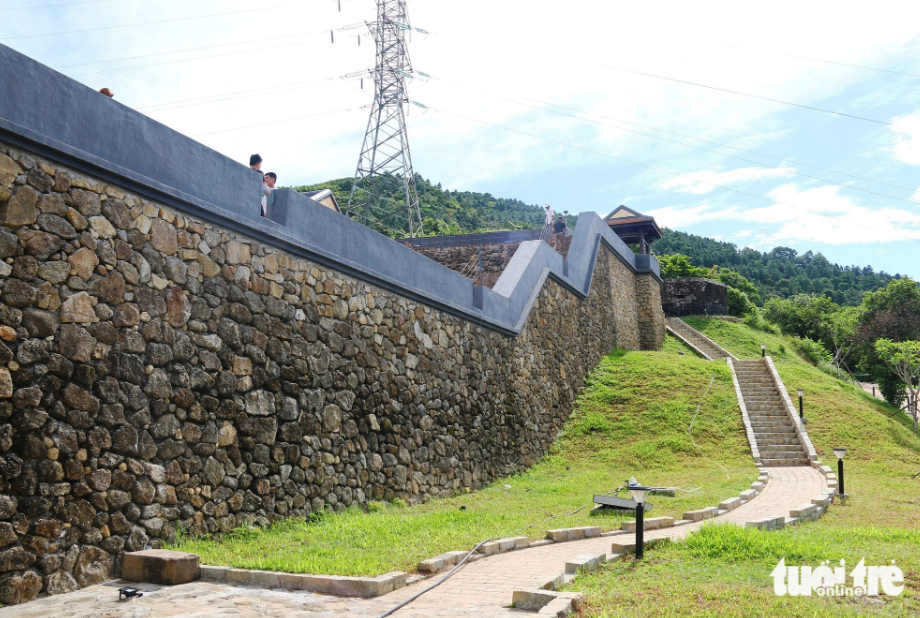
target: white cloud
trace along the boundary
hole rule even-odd
[[[769,194],[777,202],[768,206],[749,208],[732,207],[726,208],[709,204],[688,207],[672,206],[646,212],[667,227],[686,227],[713,221],[738,221],[758,224],[770,230],[756,234],[751,246],[768,247],[800,241],[835,245],[877,243],[904,240],[920,240],[920,211],[884,207],[876,208],[859,205],[846,196],[840,195],[837,187],[825,187],[801,189],[794,183],[779,187]]]
[[[915,113],[896,118],[892,121],[891,130],[895,135],[895,143],[891,150],[896,158],[901,161],[913,165],[920,165],[920,113]]]
[[[787,168],[760,168],[748,167],[723,172],[705,171],[691,172],[667,180],[661,185],[663,189],[700,195],[709,193],[716,189],[717,185],[726,186],[759,180],[767,178],[788,177],[794,175],[794,170]]]

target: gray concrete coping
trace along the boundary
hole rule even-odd
[[[521,331],[546,279],[551,278],[582,299],[589,294],[597,255],[603,246],[635,273],[646,273],[661,281],[658,263],[651,255],[635,255],[595,212],[581,213],[566,261],[545,242],[523,242],[493,289],[473,286],[471,280],[299,193],[284,188],[275,192],[268,218],[259,216],[260,174],[186,136],[35,61],[0,44],[0,80],[4,90],[0,102],[0,139],[126,190],[285,251],[506,334],[517,335]]]

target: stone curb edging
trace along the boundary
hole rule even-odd
[[[300,590],[345,596],[372,598],[381,596],[407,585],[407,574],[398,570],[375,577],[355,577],[323,575],[298,574],[201,565],[201,580],[223,583],[252,586],[262,588],[281,588],[289,590]]]
[[[669,325],[666,325],[666,331],[678,339],[695,353],[701,357],[706,360],[714,360],[706,354],[701,350],[689,341]]]
[[[796,432],[801,442],[806,449],[810,461],[814,462],[818,458],[815,450],[802,421],[799,416],[785,386],[776,369],[771,357],[766,355],[765,359],[766,365],[777,389],[782,397],[787,414],[792,421],[796,429]]]
[[[716,348],[725,354],[728,359],[740,360],[737,357],[729,352],[710,338],[697,330],[690,326],[680,318],[672,318],[680,321],[683,326],[692,332],[707,340]],[[709,359],[708,355],[702,354],[705,358]],[[680,337],[683,342],[683,337]]]
[[[731,372],[733,384],[740,409],[746,434],[755,464],[759,466],[762,463],[758,444],[756,439],[741,389],[740,384],[732,358],[727,358],[726,361]]]

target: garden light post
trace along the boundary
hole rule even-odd
[[[761,345],[762,358],[766,358],[765,357],[766,344],[761,344]]]
[[[804,422],[803,401],[804,389],[797,389],[797,393],[799,402],[800,419]]]
[[[642,560],[644,552],[644,502],[646,497],[652,488],[638,485],[628,487],[636,504],[636,560]]]
[[[836,448],[832,450],[838,459],[838,493],[841,497],[845,497],[844,480],[844,472],[843,459],[848,449],[842,448]]]

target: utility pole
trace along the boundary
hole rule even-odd
[[[411,30],[406,7],[406,0],[377,0],[377,20],[368,24],[376,44],[376,61],[374,73],[375,94],[346,212],[347,215],[380,232],[389,235],[395,233],[414,237],[423,235],[421,216],[405,121],[405,109],[409,102],[405,81],[413,76],[406,43],[406,34]]]

